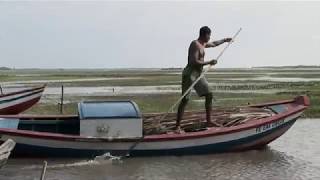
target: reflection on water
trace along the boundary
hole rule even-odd
[[[93,179],[102,180],[106,179],[111,180],[142,179],[168,180],[175,179],[192,180],[199,179],[203,180],[216,179],[244,179],[242,180],[255,179],[268,180],[273,179],[277,180],[300,179],[320,179],[320,162],[319,155],[320,149],[318,144],[320,123],[320,119],[304,119],[297,122],[284,136],[272,143],[264,149],[238,153],[216,154],[209,155],[187,156],[177,157],[173,156],[169,157],[155,157],[133,158],[125,159],[121,161],[105,160],[61,159],[49,159],[49,166],[47,170],[47,179],[73,179],[82,180]],[[8,165],[0,171],[0,179],[16,180],[23,179],[38,179],[40,176],[42,159],[10,159]]]

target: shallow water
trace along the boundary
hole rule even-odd
[[[111,86],[89,87],[65,87],[63,92],[67,95],[78,96],[109,96],[124,95],[147,94],[155,94],[180,93],[181,91],[180,85],[161,85],[157,86]],[[213,92],[236,93],[254,93],[271,94],[279,92],[286,90],[287,89],[246,89],[232,90],[230,86],[223,86],[219,84],[210,84],[211,88]],[[61,87],[47,87],[44,92],[45,95],[61,95]]]
[[[141,77],[112,77],[108,78],[80,78],[68,79],[64,79],[46,80],[31,80],[13,81],[2,82],[3,85],[7,85],[24,84],[29,84],[44,83],[42,84],[49,83],[58,83],[75,82],[81,82],[98,81],[116,80],[131,80],[144,79]]]
[[[250,81],[263,81],[280,82],[305,82],[320,81],[320,78],[306,78],[298,77],[300,78],[292,77],[293,78],[287,77],[274,77],[266,76],[262,76],[260,77],[244,78],[232,78],[232,80]]]
[[[108,96],[127,95],[150,94],[156,94],[181,93],[181,85],[160,85],[158,86],[110,86],[88,87],[64,87],[64,95],[77,96]],[[209,83],[210,87],[213,92],[234,93],[255,93],[268,94],[272,94],[286,90],[287,89],[255,89],[254,86],[249,89],[241,89],[235,90],[231,89],[238,86],[236,84],[216,83]],[[46,87],[43,95],[61,95],[61,87]],[[2,89],[4,93],[8,93],[22,90],[26,87],[6,87]]]
[[[169,157],[156,157],[134,158],[125,159],[121,161],[117,160],[104,160],[68,159],[47,159],[49,165],[47,169],[46,179],[59,179],[72,180],[70,179],[85,180],[89,179],[96,180],[122,180],[131,179],[148,180],[152,179],[159,180],[184,179],[182,180],[213,179],[241,179],[245,180],[252,179],[271,180],[269,179],[279,180],[320,179],[320,148],[319,141],[320,135],[319,131],[320,125],[320,119],[301,119],[284,135],[272,143],[266,148],[262,150],[256,150],[238,153],[216,154],[208,155],[186,156],[177,157],[173,156]],[[39,179],[41,171],[42,163],[43,159],[10,159],[8,163],[4,168],[0,170],[0,179],[6,180]]]

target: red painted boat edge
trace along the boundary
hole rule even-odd
[[[261,126],[265,124],[274,122],[287,117],[301,112],[308,107],[309,98],[305,96],[299,96],[293,100],[287,101],[277,101],[280,102],[290,102],[296,106],[290,108],[292,109],[284,113],[279,114],[263,119],[258,122],[253,122],[233,127],[228,127],[220,129],[216,128],[211,128],[205,131],[188,133],[182,134],[166,134],[145,136],[143,140],[144,142],[157,141],[179,140],[190,139],[194,139],[212,136],[214,136],[233,133]],[[34,132],[22,130],[16,130],[10,129],[0,128],[0,134],[6,134],[14,136],[20,136],[37,138],[46,139],[60,140],[65,141],[77,141],[98,142],[102,142],[106,141],[115,142],[134,142],[138,139],[130,139],[126,138],[120,139],[95,138],[91,138],[80,136],[60,134],[55,133],[39,132]],[[19,117],[17,116],[10,116],[13,117]],[[265,103],[269,105],[271,103]]]
[[[20,113],[24,111],[25,111],[30,108],[35,104],[41,99],[41,96],[40,96],[24,102],[22,103],[21,103],[11,106],[5,108],[0,110],[0,114],[14,114],[12,115]]]

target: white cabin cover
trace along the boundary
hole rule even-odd
[[[143,128],[142,125],[142,117],[137,105],[132,101],[92,101],[88,102],[82,102],[78,104],[79,113],[80,121],[80,135],[83,136],[92,137],[115,138],[138,138],[142,137]]]

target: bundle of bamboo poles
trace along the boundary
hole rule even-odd
[[[271,116],[273,115],[272,111],[266,109],[246,107],[236,107],[234,108],[213,108],[211,115],[211,120],[216,127],[227,127],[236,126],[244,123],[248,121],[252,121]],[[170,132],[174,130],[176,123],[176,113],[169,113],[166,118],[161,120],[163,113],[155,113],[151,114],[145,114],[143,117],[144,135],[158,134],[162,134]],[[203,111],[195,111],[185,112],[183,118],[181,122],[181,127],[184,131],[189,132],[196,131],[202,129],[206,127],[206,112],[202,110]]]

